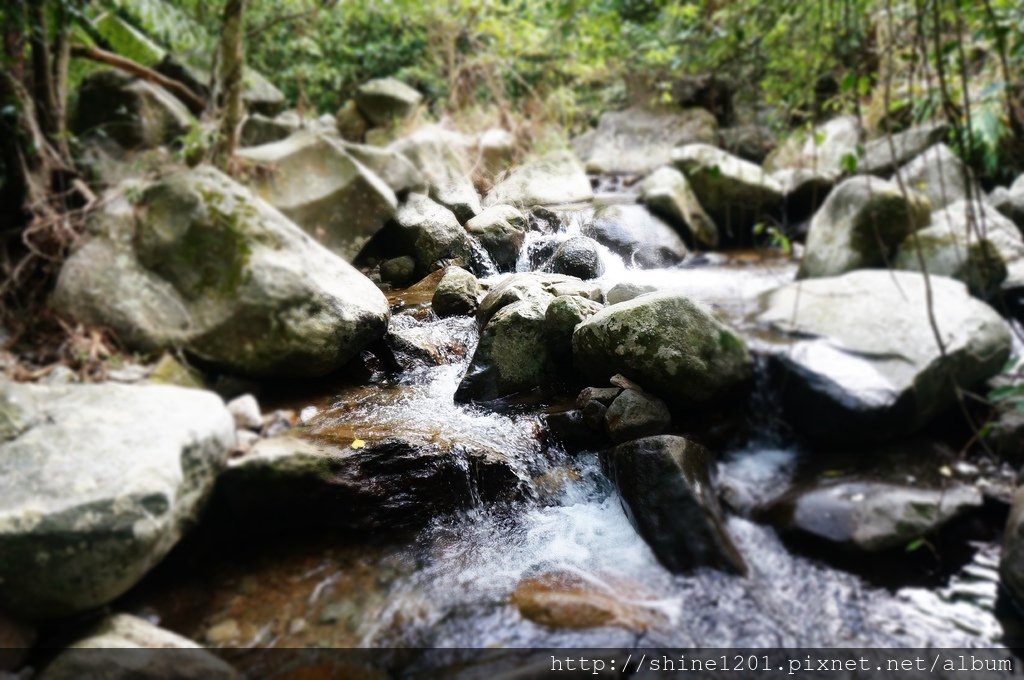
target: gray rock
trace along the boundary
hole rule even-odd
[[[514,270],[526,236],[527,226],[526,219],[518,209],[508,205],[495,205],[485,209],[478,215],[469,220],[465,225],[466,230],[475,235],[493,260],[499,271],[509,271]]]
[[[671,148],[690,143],[715,143],[717,139],[717,124],[713,115],[702,108],[656,110],[640,107],[635,107],[622,111],[601,114],[588,154],[584,156],[587,171],[602,174],[646,174],[670,162]]]
[[[104,605],[128,590],[167,554],[197,519],[234,442],[234,423],[220,398],[210,392],[166,386],[117,384],[49,386],[0,382],[0,609],[31,620],[75,614]]]
[[[279,120],[258,114],[252,114],[247,116],[242,126],[240,137],[241,145],[245,147],[258,146],[284,140],[297,130],[297,126],[288,124]]]
[[[374,173],[398,196],[404,196],[411,192],[424,193],[428,191],[426,180],[420,172],[408,158],[394,150],[361,144],[343,142],[341,146],[348,154]]]
[[[982,190],[967,167],[947,145],[940,143],[929,148],[919,156],[899,169],[897,175],[907,189],[923,193],[929,200],[934,211],[958,201],[965,199],[980,200],[983,195]]]
[[[904,164],[919,156],[931,147],[944,139],[950,129],[945,122],[932,122],[891,135],[891,139],[887,136],[865,143],[863,156],[858,160],[858,172],[876,175],[888,175]]]
[[[599,380],[606,380],[617,372],[638,382],[654,393],[684,405],[693,405],[716,401],[735,391],[751,374],[751,361],[743,339],[702,305],[676,293],[651,293],[606,308],[577,327],[572,339],[574,363],[581,372]]]
[[[176,634],[158,627],[140,618],[126,614],[115,614],[104,619],[52,661],[39,676],[41,680],[74,680],[87,677],[116,678],[131,678],[135,680],[196,680],[208,678],[215,680],[233,680],[243,677],[227,663],[194,642]]]
[[[493,179],[512,166],[516,153],[516,137],[509,131],[499,128],[491,128],[480,134],[477,145],[485,176]]]
[[[1024,233],[1024,175],[1020,176],[1009,188],[998,187],[989,194],[988,203],[1009,219]]]
[[[601,453],[602,464],[615,484],[628,519],[650,546],[659,560],[672,572],[684,573],[703,566],[741,574],[747,573],[746,564],[729,535],[709,472],[711,454],[698,444],[677,436],[659,436],[635,440]]]
[[[103,70],[86,77],[79,88],[75,115],[72,120],[72,129],[79,134],[102,135],[113,140],[125,149],[151,148],[170,143],[188,131],[195,121],[188,109],[176,98],[161,87],[114,70]]]
[[[639,438],[664,434],[671,427],[671,415],[664,401],[653,395],[638,390],[626,389],[621,392],[609,406],[605,415],[607,433],[615,443],[620,443]]]
[[[582,166],[570,152],[556,152],[520,166],[491,189],[484,201],[485,205],[509,204],[517,206],[552,205],[587,201],[593,198],[593,190]]]
[[[370,123],[359,110],[354,100],[347,100],[339,109],[335,117],[337,133],[343,139],[350,142],[361,143],[370,127]]]
[[[772,172],[772,178],[782,187],[784,211],[790,224],[799,223],[809,219],[824,203],[835,185],[835,176],[827,175],[815,170],[800,168],[786,168]]]
[[[776,141],[771,129],[761,125],[752,124],[750,125],[741,125],[720,129],[719,134],[719,146],[728,153],[760,165],[776,146]]]
[[[386,260],[380,264],[380,275],[382,281],[396,287],[402,287],[414,282],[416,271],[416,260],[411,256],[402,256]]]
[[[477,310],[480,286],[475,276],[469,272],[458,267],[448,267],[438,285],[432,298],[432,307],[437,316],[471,315]]]
[[[860,270],[837,277],[808,280],[789,284],[762,296],[756,321],[783,335],[787,342],[767,348],[786,381],[781,400],[791,423],[812,438],[834,441],[878,440],[916,431],[957,400],[949,378],[968,390],[1000,371],[1010,353],[1010,329],[994,310],[969,295],[962,283],[939,276],[930,277],[935,321],[942,335],[947,360],[943,361],[925,310],[927,296],[924,277],[916,273],[878,270]]]
[[[885,266],[890,260],[896,248],[909,234],[926,225],[929,220],[929,204],[921,195],[914,193],[905,196],[896,184],[867,176],[857,176],[844,181],[831,193],[812,220],[806,241],[806,248],[798,276],[802,278],[834,276],[856,269]]]
[[[612,305],[631,300],[641,295],[658,290],[655,286],[646,284],[639,284],[631,282],[620,282],[611,288],[606,295],[606,301],[608,305]]]
[[[566,356],[571,354],[571,340],[573,332],[578,325],[604,308],[602,304],[576,295],[562,295],[554,298],[548,305],[545,315],[545,331],[552,351],[561,355]]]
[[[263,423],[263,417],[256,397],[248,393],[240,396],[236,397],[227,403],[227,408],[234,420],[235,426],[240,429],[255,430],[261,430]]]
[[[834,180],[845,173],[844,158],[849,156],[857,157],[857,148],[863,135],[858,118],[854,116],[839,116],[809,131],[800,131],[793,134],[768,157],[764,164],[765,170],[771,173],[783,169],[803,169],[810,170]]]
[[[471,166],[467,151],[473,146],[469,140],[456,133],[435,125],[421,128],[408,137],[396,141],[389,148],[403,154],[420,171],[428,186],[431,198],[454,213],[460,223],[465,223],[481,212],[480,200],[469,174]]]
[[[604,206],[596,209],[592,218],[584,224],[582,232],[621,257],[631,265],[644,268],[661,268],[680,263],[687,256],[686,244],[675,230],[653,215],[643,205],[625,204]]]
[[[395,213],[397,201],[393,191],[378,177],[351,156],[335,141],[308,131],[301,131],[284,140],[266,145],[238,150],[238,157],[256,168],[250,175],[250,184],[255,192],[328,248],[350,262]]]
[[[685,175],[701,205],[714,222],[722,243],[742,243],[750,240],[750,231],[757,223],[777,217],[781,212],[783,197],[782,186],[760,167],[707,144],[692,144],[672,150],[672,164]]]
[[[1020,487],[1015,493],[1012,507],[1005,530],[999,568],[1001,582],[1018,606],[1024,605],[1024,487]]]
[[[143,351],[180,347],[202,360],[234,372],[255,375],[322,375],[337,369],[385,332],[389,314],[387,301],[377,288],[359,272],[315,242],[279,212],[215,169],[205,166],[164,178],[142,190],[134,206],[122,197],[110,199],[90,224],[91,237],[64,263],[56,286],[54,306],[67,318],[111,329],[131,348]]]
[[[695,242],[710,248],[716,247],[718,242],[717,227],[704,210],[683,174],[673,167],[665,166],[658,169],[644,179],[640,186],[640,197],[642,202],[654,213],[666,219],[678,227],[687,231]]]
[[[584,236],[576,236],[568,239],[559,246],[543,268],[547,271],[575,277],[580,279],[587,280],[600,277],[604,272],[604,265],[601,259],[601,253],[598,243],[592,239]]]
[[[510,304],[524,300],[539,300],[549,302],[552,298],[562,295],[576,295],[590,300],[601,301],[601,291],[598,285],[565,275],[539,272],[524,272],[510,275],[491,288],[480,304],[477,316],[479,324],[483,326],[497,311]]]
[[[417,276],[424,276],[448,264],[467,265],[471,262],[473,254],[470,238],[453,213],[424,195],[412,193],[399,208],[395,217],[404,250],[412,255],[416,261]]]
[[[370,123],[377,126],[389,125],[410,115],[422,101],[422,94],[413,88],[394,78],[383,78],[367,81],[356,90],[355,102],[359,110]]]

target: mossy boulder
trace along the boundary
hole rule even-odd
[[[367,278],[316,242],[268,204],[214,168],[204,166],[168,177],[131,193],[134,203],[116,194],[90,224],[90,236],[64,265],[58,280],[53,303],[63,316],[113,330],[130,348],[145,351],[180,347],[197,359],[230,371],[257,376],[323,375],[337,369],[385,332],[389,315],[386,299]]]
[[[572,340],[574,363],[579,370],[601,384],[619,372],[653,392],[677,404],[696,405],[717,401],[736,391],[751,375],[751,358],[741,337],[702,305],[676,293],[651,293],[605,308],[576,327]]]
[[[438,316],[468,315],[476,311],[480,294],[480,286],[475,276],[471,273],[459,267],[454,266],[447,269],[439,282],[432,298],[432,308]]]

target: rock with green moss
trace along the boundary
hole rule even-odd
[[[416,274],[422,277],[449,264],[466,266],[473,260],[473,247],[469,236],[452,212],[423,194],[414,193],[409,195],[397,212],[395,218],[399,236],[404,252],[411,254],[416,261]]]
[[[599,302],[576,295],[561,295],[556,297],[549,303],[545,313],[545,330],[551,351],[560,356],[571,356],[571,341],[573,333],[578,325],[603,309],[603,305]]]
[[[903,193],[896,184],[868,176],[857,176],[842,182],[829,196],[812,220],[806,241],[806,250],[798,275],[803,278],[835,276],[852,270],[885,266],[891,259],[897,246],[910,234],[927,225],[929,218],[929,200],[915,192]]]
[[[240,142],[243,147],[259,146],[284,140],[297,130],[298,126],[284,121],[279,118],[272,118],[258,114],[252,114],[247,116],[242,126],[240,137]]]
[[[357,89],[355,102],[361,114],[372,124],[378,126],[388,125],[408,117],[422,101],[422,94],[415,89],[394,78],[381,78],[368,81]]]
[[[411,135],[395,141],[388,148],[405,156],[421,174],[426,183],[429,197],[452,212],[461,223],[465,223],[481,212],[480,198],[470,178],[472,140],[438,125],[431,125],[419,129]]]
[[[577,296],[594,301],[601,301],[601,286],[574,277],[560,274],[536,272],[520,272],[506,277],[497,284],[492,286],[480,304],[477,314],[478,323],[482,326],[499,310],[508,305],[524,300],[540,300],[549,301],[555,297],[565,295]]]
[[[432,307],[437,316],[469,315],[474,313],[477,309],[480,292],[480,286],[475,276],[469,272],[456,266],[447,269],[438,284],[432,299]]]
[[[63,316],[113,330],[130,348],[145,351],[179,347],[198,359],[232,372],[257,376],[317,376],[336,370],[385,332],[389,316],[387,300],[367,278],[316,242],[268,204],[214,168],[204,166],[166,178],[128,195],[114,196],[90,223],[91,235],[62,267],[53,302]]]
[[[778,218],[782,208],[783,190],[776,180],[758,166],[707,144],[690,144],[672,150],[672,164],[684,174],[700,204],[716,226],[720,241],[725,244],[748,243],[751,237],[751,231],[756,224]]]
[[[234,442],[234,423],[220,398],[211,392],[167,386],[114,384],[45,386],[0,381],[0,447],[0,609],[31,620],[70,615],[105,605],[131,588],[170,550],[197,519]]]
[[[394,193],[384,181],[345,151],[341,144],[324,136],[305,131],[301,131],[279,142],[239,150],[238,157],[251,166],[249,183],[259,195],[331,250],[351,262],[371,238],[394,215],[397,203]]]
[[[125,149],[151,148],[171,143],[190,129],[196,121],[184,104],[161,87],[114,70],[101,70],[86,77],[79,88],[76,106],[72,120],[72,129],[80,135],[98,135],[112,140]]]
[[[619,372],[652,392],[680,405],[697,405],[718,401],[735,392],[751,375],[751,358],[741,337],[704,306],[679,293],[647,293],[628,301],[607,307],[576,327],[572,340],[574,362],[577,368],[600,384]]]
[[[203,375],[196,369],[181,362],[170,353],[164,353],[161,357],[152,367],[148,377],[148,381],[155,384],[174,385],[182,387],[197,388],[202,389],[205,385]]]
[[[963,283],[940,276],[925,277],[913,271],[859,270],[835,277],[812,279],[789,284],[763,295],[755,319],[778,341],[766,346],[776,373],[785,378],[780,399],[791,423],[809,437],[830,441],[879,440],[917,431],[957,401],[956,386],[969,391],[1001,371],[1010,353],[1012,332],[993,308],[970,296]],[[936,341],[936,327],[943,344]]]
[[[109,12],[104,12],[92,22],[97,33],[107,44],[110,50],[133,61],[149,68],[155,68],[167,55],[167,51],[154,42],[148,37],[116,14]]]
[[[538,205],[553,205],[587,201],[593,198],[593,191],[583,167],[571,152],[563,151],[552,153],[522,165],[493,187],[486,197],[484,203],[488,206],[506,204],[523,207]]]

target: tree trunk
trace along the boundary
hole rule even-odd
[[[221,167],[229,168],[231,160],[238,145],[241,124],[244,113],[242,97],[243,87],[244,52],[244,13],[246,0],[227,0],[223,16],[223,24],[218,63],[218,71],[219,91],[223,94],[221,131],[217,160]]]
[[[88,59],[116,68],[139,78],[160,86],[167,90],[177,97],[194,113],[199,113],[205,108],[206,104],[202,98],[182,83],[167,77],[155,71],[124,57],[98,48],[76,44],[70,47],[71,56]]]
[[[48,37],[49,33],[45,0],[29,0],[29,34],[32,64],[32,81],[39,122],[48,139],[54,139],[60,127],[57,121],[57,105],[53,77],[54,71],[51,65],[51,58]]]

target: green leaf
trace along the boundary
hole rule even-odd
[[[918,550],[926,544],[926,540],[923,538],[918,538],[911,541],[906,545],[905,550],[908,553],[914,552]]]

